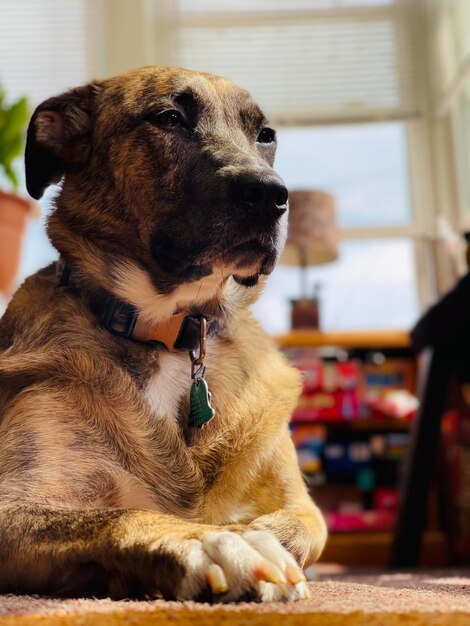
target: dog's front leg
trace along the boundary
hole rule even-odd
[[[271,460],[266,477],[260,476],[260,482],[264,483],[269,491],[270,497],[268,501],[264,500],[259,508],[267,512],[250,523],[250,527],[259,530],[267,530],[274,534],[285,548],[293,555],[300,566],[305,568],[318,559],[325,545],[327,538],[327,529],[325,521],[319,509],[312,500],[307,491],[300,472],[294,447],[290,435],[286,432],[281,445],[276,448],[275,456]],[[268,505],[272,510],[267,513]]]
[[[326,525],[322,514],[316,506],[311,507],[307,502],[296,510],[278,509],[277,511],[259,517],[251,523],[249,527],[259,530],[266,530],[272,533],[296,560],[299,565],[304,569],[317,560],[321,554],[325,545],[327,537]]]
[[[76,595],[82,594],[107,595],[114,597],[159,597],[182,599],[211,599],[224,602],[249,598],[265,600],[273,600],[273,587],[277,599],[295,599],[305,596],[306,590],[297,571],[291,567],[282,572],[291,557],[269,533],[234,527],[221,527],[190,523],[176,517],[152,511],[118,509],[78,510],[25,504],[1,507],[0,512],[0,591]]]

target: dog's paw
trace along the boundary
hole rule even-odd
[[[185,573],[175,594],[178,599],[185,600],[194,599],[218,602],[228,602],[248,600],[263,601],[291,601],[310,597],[303,573],[292,556],[282,546],[274,535],[267,531],[250,530],[245,532],[215,531],[206,533],[199,539],[180,540],[172,548],[176,550]]]

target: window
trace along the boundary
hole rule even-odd
[[[412,180],[426,170],[427,153],[419,147],[424,128],[419,122],[422,110],[419,53],[414,0],[226,0],[181,0],[162,9],[161,3],[153,2],[156,27],[173,33],[165,39],[165,61],[192,68],[201,68],[227,76],[249,89],[278,129],[279,145],[275,167],[290,189],[317,189],[331,192],[336,198],[339,224],[343,240],[339,262],[309,269],[309,283],[322,283],[323,328],[409,327],[418,314],[414,237],[423,232],[423,213],[431,207]],[[300,296],[299,271],[281,266],[273,273],[255,311],[268,330],[279,332],[289,329],[289,299]]]
[[[46,266],[57,258],[57,252],[50,242],[46,234],[46,222],[47,216],[50,210],[50,203],[53,196],[57,191],[57,187],[53,186],[47,191],[39,203],[41,207],[42,213],[40,219],[33,219],[29,221],[25,237],[23,248],[23,253],[19,270],[18,280],[20,283],[28,276],[32,274],[41,268]]]
[[[162,4],[160,0],[154,0],[155,26],[159,37],[164,25],[166,31],[172,31],[172,37],[164,37],[165,60],[185,67],[205,70],[228,77],[248,88],[275,123],[309,123],[330,120],[412,117],[420,114],[419,73],[413,22],[413,1],[393,0],[223,0],[181,0]],[[156,41],[156,56],[160,52]]]
[[[432,69],[435,123],[437,140],[436,151],[437,158],[443,154],[442,161],[453,164],[454,168],[439,167],[436,171],[437,184],[442,188],[441,211],[448,221],[453,227],[462,231],[470,231],[470,185],[469,181],[470,161],[470,135],[469,130],[470,110],[470,4],[467,0],[446,0],[445,2],[431,3],[428,8],[429,42]]]
[[[146,64],[173,64],[223,74],[250,90],[279,131],[279,148],[276,167],[290,188],[326,189],[336,196],[342,240],[339,262],[309,269],[309,283],[322,282],[324,328],[364,327],[373,325],[408,326],[417,313],[415,251],[416,237],[426,236],[425,213],[433,213],[430,191],[415,180],[429,180],[429,151],[424,144],[427,130],[423,117],[423,88],[417,0],[192,0],[137,0],[131,4],[123,0],[43,0],[3,0],[0,30],[0,76],[12,96],[26,94],[34,105],[44,97],[93,78]],[[279,330],[286,329],[286,298],[296,296],[296,270],[280,267],[273,275],[260,307],[276,300],[280,312],[269,318],[261,314],[263,322]],[[39,222],[30,225],[21,276],[47,263],[54,255]],[[391,281],[389,296],[374,300],[375,285],[382,285],[380,275]],[[353,292],[357,302],[347,315],[343,294]],[[405,303],[400,310],[392,304],[398,300]],[[389,302],[379,313],[377,306]]]
[[[413,245],[410,239],[371,239],[342,242],[338,262],[307,269],[307,282],[309,290],[313,294],[315,286],[319,285],[320,309],[320,322],[322,330],[352,330],[410,328],[416,319],[419,308],[417,293]],[[300,283],[300,271],[296,268],[279,265],[274,271],[263,294],[252,309],[267,331],[274,333],[285,333],[290,327],[290,299],[299,298],[301,292]]]
[[[406,124],[398,122],[393,123],[281,129],[278,134],[278,154],[276,158],[276,169],[283,177],[289,189],[313,188],[331,192],[336,197],[339,227],[350,233],[357,228],[369,227],[410,226],[414,219],[409,186],[408,141]],[[331,264],[309,268],[307,281],[311,295],[315,285],[320,285],[321,323],[323,329],[410,328],[419,313],[416,284],[414,248],[411,240],[394,238],[345,241],[341,244],[339,261]],[[279,266],[268,282],[268,286],[253,310],[271,332],[286,332],[289,327],[289,300],[300,297],[300,269]]]
[[[1,0],[0,39],[0,81],[7,90],[11,98],[27,96],[33,107],[45,98],[85,82],[103,72],[102,35],[100,31],[102,23],[103,0]]]
[[[365,124],[318,127],[281,128],[278,133],[278,150],[275,167],[290,189],[320,189],[334,193],[337,204],[339,225],[343,228],[408,225],[412,220],[409,185],[407,132],[405,123],[396,122],[380,124]]]
[[[104,0],[1,0],[0,39],[0,83],[5,88],[8,98],[15,99],[21,96],[28,98],[31,110],[44,99],[72,87],[82,84],[103,73],[102,26]],[[45,233],[45,220],[54,191],[50,190],[40,202],[43,215],[41,219],[29,221],[19,275],[20,280],[52,261],[58,255],[49,242]],[[16,168],[23,178],[23,167],[20,161]]]
[[[461,93],[458,98],[456,107],[454,111],[455,139],[457,154],[457,160],[460,185],[460,199],[463,222],[467,228],[470,223],[470,179],[469,175],[470,157],[470,80],[463,88]]]

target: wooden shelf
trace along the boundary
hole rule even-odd
[[[385,418],[383,419],[368,419],[344,420],[292,420],[291,424],[298,426],[307,425],[321,425],[333,429],[346,431],[351,430],[385,432],[399,432],[408,431],[411,423],[409,420],[394,418]]]
[[[327,333],[313,330],[296,330],[283,335],[277,336],[277,341],[282,348],[297,347],[336,347],[348,349],[381,348],[411,348],[409,333],[406,331],[395,330],[385,331],[331,332]]]
[[[330,533],[326,547],[321,557],[320,562],[332,562],[350,566],[376,566],[385,567],[389,566],[393,536],[391,532],[366,532],[362,533]],[[424,533],[420,561],[421,566],[441,567],[448,564],[448,549],[447,538],[445,534],[437,531],[429,531]]]

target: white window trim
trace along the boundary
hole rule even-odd
[[[462,151],[462,139],[459,127],[459,99],[463,90],[470,84],[470,54],[461,58],[455,74],[451,81],[437,93],[428,95],[432,107],[431,116],[431,122],[434,141],[433,149],[435,166],[434,173],[438,194],[438,207],[441,214],[445,215],[452,227],[461,233],[470,230],[470,211],[465,202],[464,178],[468,176],[467,165],[463,163],[460,158]],[[432,64],[438,44],[436,37],[436,28],[446,9],[452,3],[448,0],[421,0],[423,12],[427,16],[428,58]],[[429,73],[434,70],[431,66]]]

